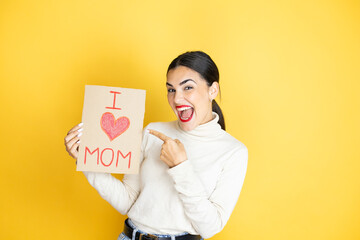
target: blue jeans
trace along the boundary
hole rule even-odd
[[[185,235],[189,233],[185,232],[186,233],[183,233],[175,235],[165,235],[153,234],[159,237],[170,237],[170,238],[175,240],[175,237]],[[118,238],[117,240],[132,240],[132,239],[128,237],[123,233],[121,233]],[[137,229],[135,225],[132,223],[130,219],[129,218],[128,222],[130,226],[134,229]],[[146,234],[146,233],[140,230],[138,230],[136,231],[144,234]],[[203,240],[203,239],[204,238],[200,239]],[[135,231],[134,232],[135,234]]]

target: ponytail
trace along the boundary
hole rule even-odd
[[[222,113],[222,111],[218,104],[217,104],[215,100],[213,100],[212,103],[212,111],[217,113],[219,117],[218,123],[219,123],[221,127],[225,132],[225,122],[224,117]]]

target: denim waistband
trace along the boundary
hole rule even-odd
[[[177,237],[181,236],[186,235],[189,233],[187,232],[182,232],[184,233],[180,233],[175,235],[157,234],[152,234],[159,237],[169,237],[167,238]],[[145,232],[140,229],[138,229],[138,227],[132,222],[130,218],[128,218],[127,221],[130,227],[132,227],[132,228],[137,230],[135,231],[145,234],[147,234],[147,232]]]

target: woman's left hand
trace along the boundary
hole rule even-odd
[[[149,133],[157,137],[163,141],[164,142],[162,146],[160,157],[160,159],[164,162],[171,168],[187,160],[187,155],[183,144],[177,139],[173,139],[167,136],[160,132],[153,130],[149,130]]]

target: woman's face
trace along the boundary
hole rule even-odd
[[[210,88],[207,84],[206,80],[203,79],[199,73],[189,68],[183,66],[179,66],[170,70],[167,75],[167,82],[166,84],[168,92],[167,97],[170,105],[178,119],[181,127],[184,131],[189,131],[194,129],[198,126],[212,120],[212,100],[217,96],[219,87],[218,83],[214,82]]]

